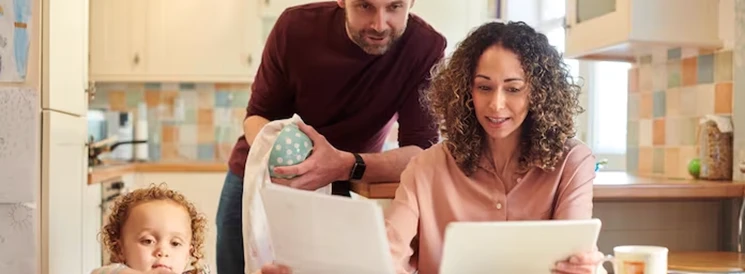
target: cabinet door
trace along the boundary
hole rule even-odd
[[[566,55],[569,57],[579,53],[586,53],[591,50],[599,49],[606,46],[618,43],[628,38],[630,30],[630,4],[629,0],[567,0],[566,13],[566,40],[565,45]]]
[[[448,55],[456,48],[457,44],[464,39],[472,29],[480,25],[486,18],[486,12],[477,12],[486,10],[487,4],[485,1],[473,0],[462,0],[458,1],[446,0],[429,0],[425,1],[416,1],[411,11],[415,15],[419,16],[446,37],[447,43],[446,55]]]
[[[87,67],[88,59],[88,31],[87,27],[88,13],[88,0],[68,0],[66,1],[46,1],[42,3],[46,6],[44,17],[46,29],[43,33],[43,68],[42,79],[43,83],[42,102],[42,108],[60,111],[77,115],[83,115],[87,110],[87,99],[86,90],[88,83]]]
[[[253,80],[253,68],[258,59],[251,50],[252,41],[258,40],[257,23],[258,18],[252,12],[255,8],[255,2],[243,0],[222,0],[217,4],[211,0],[191,0],[186,2],[179,0],[149,0],[150,24],[148,38],[149,74],[165,81],[247,81]]]
[[[84,241],[83,232],[83,188],[87,183],[87,162],[85,142],[86,130],[86,118],[53,111],[42,111],[42,160],[41,164],[42,172],[41,197],[41,244],[42,268],[41,273],[58,274],[81,273],[90,273],[91,269],[83,269],[84,261],[84,246],[89,245]]]
[[[147,20],[146,0],[95,0],[90,3],[90,71],[91,79],[95,81],[116,81],[139,80],[133,75],[142,75],[145,71],[146,56],[144,54]]]
[[[264,17],[276,17],[280,15],[286,8],[294,6],[299,5],[315,2],[325,2],[329,0],[257,0],[259,7],[259,16]]]

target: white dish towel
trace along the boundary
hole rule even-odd
[[[259,191],[268,185],[272,184],[268,170],[269,156],[274,143],[282,129],[288,124],[303,121],[296,113],[289,119],[271,121],[263,127],[254,140],[247,158],[244,177],[242,204],[242,214],[245,273],[250,274],[256,272],[264,265],[273,261],[275,256],[273,252],[266,215]],[[331,184],[315,191],[331,195]]]

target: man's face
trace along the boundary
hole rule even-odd
[[[345,9],[346,19],[346,30],[351,40],[358,45],[366,52],[373,55],[383,55],[404,33],[407,23],[409,12],[414,0],[337,0],[340,6]]]

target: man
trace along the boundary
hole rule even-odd
[[[264,125],[273,120],[290,118],[296,112],[307,124],[298,125],[314,142],[314,150],[310,157],[298,165],[275,169],[276,173],[301,175],[289,180],[278,180],[274,182],[302,189],[314,190],[332,183],[332,193],[349,197],[349,180],[358,180],[368,182],[397,181],[410,158],[438,141],[437,124],[420,103],[420,90],[426,87],[430,70],[443,56],[446,45],[445,38],[419,17],[409,14],[415,0],[338,0],[334,2],[314,3],[287,8],[278,19],[267,40],[243,126],[245,135],[239,139],[233,150],[217,213],[217,267],[220,274],[244,273],[244,260],[241,216],[244,167],[251,143]],[[385,140],[392,126],[397,120],[399,124],[399,148],[381,152]]]

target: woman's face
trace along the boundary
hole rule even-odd
[[[479,60],[476,68],[472,92],[473,103],[476,115],[480,124],[488,135],[494,141],[499,141],[511,136],[518,136],[520,127],[528,115],[530,88],[518,57],[515,53],[500,46],[492,46],[485,50]]]

